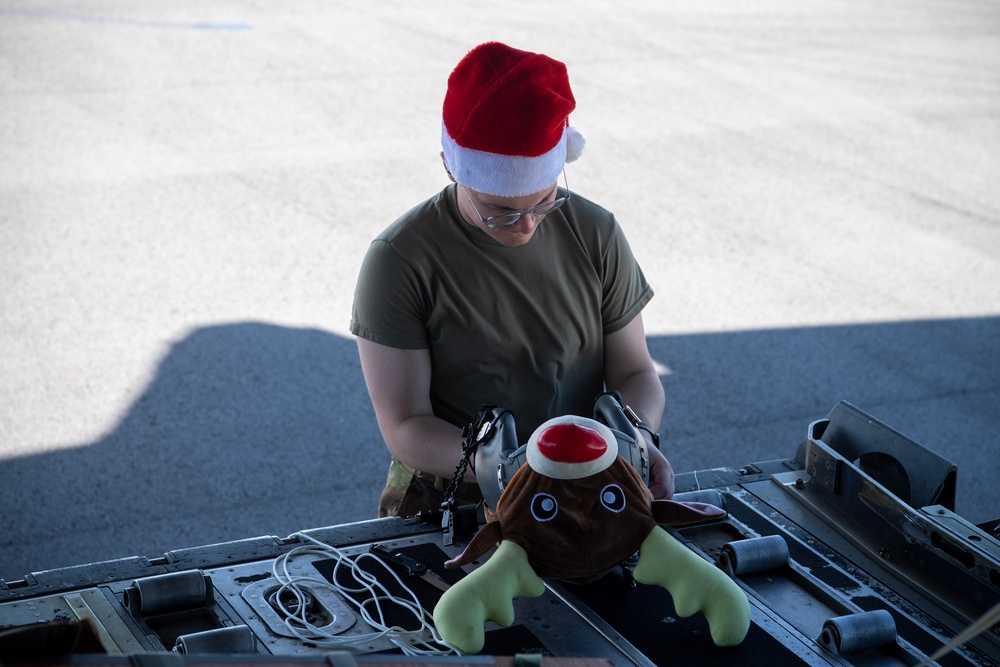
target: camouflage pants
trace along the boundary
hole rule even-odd
[[[423,472],[406,465],[393,458],[389,468],[385,487],[380,497],[378,517],[392,516],[411,517],[422,511],[431,511],[439,509],[444,500],[444,493],[450,480]],[[459,485],[456,500],[460,505],[480,503],[482,497],[477,484],[464,482]]]

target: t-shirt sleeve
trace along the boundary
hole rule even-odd
[[[376,239],[370,246],[363,261],[355,291],[350,329],[354,335],[379,344],[402,349],[421,349],[429,347],[426,326],[426,292],[412,266],[386,240]]]
[[[623,328],[636,317],[653,297],[653,290],[647,281],[620,226],[615,222],[610,240],[605,246],[605,251],[602,258],[603,282],[602,322],[605,336]]]

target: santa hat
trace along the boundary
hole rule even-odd
[[[550,419],[536,429],[526,444],[526,460],[531,469],[545,476],[558,479],[581,479],[606,470],[618,457],[617,440],[607,426],[591,419],[571,415]]]
[[[565,64],[545,55],[519,50],[498,42],[489,42],[477,46],[462,59],[450,75],[443,107],[442,138],[445,166],[458,182],[477,191],[503,197],[517,197],[539,192],[556,181],[566,162],[580,157],[584,143],[582,135],[569,125],[568,116],[576,108]]]

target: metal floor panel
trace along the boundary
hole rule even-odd
[[[942,506],[910,507],[870,474],[842,453],[863,446],[868,423],[838,409],[831,413],[831,431],[817,421],[795,458],[678,475],[678,498],[713,503],[727,510],[726,518],[669,531],[682,543],[733,576],[751,601],[751,627],[742,645],[726,648],[715,647],[700,613],[685,619],[676,614],[670,594],[660,587],[634,584],[629,563],[587,586],[548,581],[542,596],[514,600],[515,622],[510,628],[487,623],[484,654],[503,656],[534,654],[559,658],[601,658],[618,665],[738,665],[759,663],[764,655],[770,667],[801,665],[914,666],[966,627],[1000,596],[1000,542]],[[113,655],[161,652],[209,637],[250,641],[261,656],[314,656],[345,649],[359,656],[399,656],[401,649],[384,637],[373,637],[372,604],[379,599],[351,582],[345,559],[352,559],[395,599],[406,593],[387,569],[365,556],[374,543],[422,562],[439,578],[452,585],[485,558],[457,571],[444,569],[443,562],[461,552],[468,536],[447,545],[438,524],[392,518],[309,530],[283,539],[267,536],[169,552],[160,558],[132,558],[35,573],[18,582],[0,582],[0,660],[8,634],[65,627],[80,619],[91,624],[103,649]],[[996,626],[938,661],[944,667],[984,667],[1000,663],[1000,640]],[[948,498],[948,487],[905,467],[912,444],[903,437],[887,444],[883,434],[875,449],[896,451],[902,464],[888,467],[895,479],[915,479],[929,498]],[[429,615],[442,592],[429,582],[405,578],[419,608]],[[386,601],[383,610],[387,622],[410,630],[420,627],[418,618],[398,603]],[[329,641],[301,638],[288,618],[298,612],[329,634]],[[301,599],[282,591],[276,573],[302,578]],[[947,480],[949,467],[942,461],[938,471]],[[837,434],[830,444],[821,439],[824,432]],[[829,464],[808,465],[809,456]],[[316,551],[315,542],[331,547]]]

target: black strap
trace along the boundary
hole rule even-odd
[[[473,455],[480,444],[492,437],[497,427],[497,422],[511,411],[504,409],[498,411],[496,405],[483,405],[474,421],[464,427],[463,432],[462,457],[444,493],[444,500],[441,506],[443,511],[442,522],[442,529],[445,534],[444,544],[449,545],[454,542],[455,534],[455,514],[457,510],[456,495]]]

